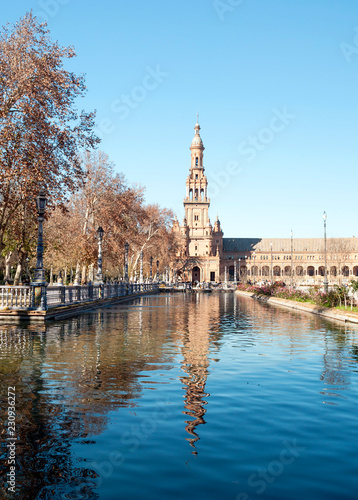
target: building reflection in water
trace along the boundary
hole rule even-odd
[[[219,325],[219,317],[220,313],[219,300],[213,301],[205,294],[200,293],[196,293],[189,296],[191,300],[185,316],[181,318],[182,324],[182,346],[181,350],[183,355],[182,370],[186,375],[180,379],[184,386],[185,392],[184,403],[185,411],[182,412],[192,418],[185,421],[186,425],[185,429],[190,436],[187,440],[194,449],[192,452],[195,456],[198,452],[194,444],[200,439],[197,431],[197,427],[206,423],[204,418],[206,411],[206,406],[208,403],[205,398],[210,396],[205,389],[209,370],[208,370],[210,362],[209,358],[211,335],[215,333],[215,326],[213,332],[213,325]]]
[[[155,370],[164,371],[174,368],[179,352],[181,371],[180,379],[184,392],[183,413],[181,426],[195,456],[200,435],[200,426],[204,424],[210,396],[206,388],[213,360],[228,327],[235,332],[242,348],[250,348],[258,341],[264,350],[265,342],[277,341],[281,335],[291,355],[302,356],[302,332],[313,332],[321,329],[326,348],[323,360],[322,383],[343,387],[347,386],[351,370],[347,370],[347,362],[357,364],[358,356],[357,342],[351,339],[344,326],[325,326],[321,319],[258,304],[251,299],[238,301],[232,294],[212,294],[189,293],[178,296],[158,296],[146,297],[131,304],[108,308],[43,327],[0,327],[0,398],[6,400],[8,386],[15,386],[18,397],[17,425],[19,442],[17,447],[19,498],[37,498],[38,493],[49,489],[47,495],[40,498],[51,498],[51,486],[66,484],[63,496],[71,498],[73,491],[86,496],[90,478],[95,491],[96,473],[84,464],[74,464],[70,446],[76,440],[82,444],[91,443],[107,428],[111,411],[139,406],[144,390],[157,387]],[[4,476],[6,451],[2,439],[0,454],[0,474]],[[5,406],[0,409],[0,419],[6,421]],[[94,490],[89,498],[96,498]],[[0,489],[0,499],[4,491]]]

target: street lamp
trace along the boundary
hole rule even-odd
[[[237,278],[237,263],[235,259],[234,266],[234,282],[236,286]]]
[[[159,281],[159,260],[157,260],[156,263],[157,267],[156,280],[158,283]]]
[[[143,282],[143,251],[141,251],[140,254],[140,284],[144,283]]]
[[[153,264],[153,258],[151,255],[150,260],[150,281],[152,284],[153,279],[152,281],[153,274],[152,276]]]
[[[327,244],[326,231],[326,227],[327,215],[325,211],[323,215],[324,227],[324,242],[325,262],[324,281],[324,289],[327,294],[328,291],[327,270]]]
[[[39,222],[38,231],[37,259],[34,282],[40,284],[46,284],[45,276],[45,272],[43,268],[43,250],[44,252],[43,243],[43,226],[44,216],[47,200],[43,191],[41,191],[36,199],[36,203],[38,215],[38,224]]]
[[[46,287],[47,285],[45,277],[45,272],[43,266],[43,254],[44,250],[43,243],[43,226],[44,216],[47,200],[44,191],[40,191],[39,195],[36,198],[36,204],[38,215],[38,233],[37,256],[37,261],[34,279],[32,285],[36,286],[38,291],[34,291],[33,302],[33,307],[37,301],[36,299],[40,298],[40,310],[46,310],[47,306]]]
[[[239,276],[239,283],[241,280],[241,258],[239,258],[239,273],[238,278]]]
[[[291,289],[293,286],[293,232],[291,229]]]
[[[254,273],[254,285],[256,282],[256,254],[254,250],[253,254],[254,260],[254,265],[253,269]]]
[[[270,245],[271,251],[271,284],[273,284],[273,257],[272,252],[273,244],[271,241]]]
[[[102,227],[101,226],[97,228],[98,249],[97,269],[96,278],[96,284],[101,284],[103,283],[102,264],[102,243],[104,231]]]
[[[127,241],[124,246],[125,250],[125,282],[128,283],[128,255],[129,245]]]

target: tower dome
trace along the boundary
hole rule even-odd
[[[195,132],[195,135],[191,143],[190,149],[191,151],[191,169],[197,169],[204,170],[203,165],[203,155],[204,147],[203,142],[200,136],[200,131],[201,127],[200,126],[197,117],[197,121],[194,128]]]
[[[191,145],[191,147],[198,147],[202,148],[203,147],[203,143],[201,138],[199,134],[196,134],[193,139]]]

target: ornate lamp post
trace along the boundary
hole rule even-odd
[[[125,282],[128,283],[128,255],[129,245],[127,241],[124,246],[125,250],[125,273],[124,279],[125,277]]]
[[[293,286],[293,232],[291,229],[291,289]]]
[[[151,255],[150,260],[150,281],[152,284],[153,278],[152,280],[153,276],[152,272],[153,270],[153,258]]]
[[[38,230],[37,260],[34,282],[39,284],[46,283],[45,276],[45,272],[43,268],[43,250],[44,252],[43,243],[43,227],[44,215],[47,202],[44,192],[41,191],[36,199],[36,203],[38,215],[38,221],[39,225]]]
[[[140,284],[144,283],[143,282],[143,251],[141,251],[140,256]]]
[[[241,258],[239,258],[239,273],[238,278],[239,276],[239,283],[241,280]]]
[[[97,228],[98,249],[97,269],[96,278],[96,284],[101,284],[103,283],[102,262],[102,243],[104,231],[102,227],[101,226]]]
[[[271,241],[270,245],[271,251],[271,283],[273,283],[273,260],[272,249],[273,245]]]
[[[237,263],[235,259],[234,266],[234,282],[236,285],[237,279]]]
[[[159,281],[159,260],[157,260],[156,263],[157,267],[156,278],[157,284]]]
[[[257,253],[253,252],[254,262],[254,268],[253,266],[254,274],[254,285],[256,282],[256,254]]]
[[[47,285],[45,277],[45,272],[43,266],[43,226],[44,216],[47,200],[44,192],[40,190],[40,192],[36,199],[36,203],[38,215],[38,224],[39,222],[38,231],[37,258],[37,261],[34,280],[31,284],[36,287],[33,298],[33,306],[35,306],[38,299],[40,299],[40,310],[46,310],[47,306],[46,287]]]
[[[324,225],[324,245],[325,261],[324,280],[324,289],[326,293],[328,292],[328,288],[327,271],[327,244],[326,231],[326,227],[327,215],[325,211],[323,215]]]

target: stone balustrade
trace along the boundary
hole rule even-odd
[[[4,310],[46,310],[58,307],[104,300],[158,290],[158,284],[154,283],[122,283],[85,285],[79,286],[72,285],[68,286],[59,285],[55,286],[42,286],[32,284],[28,286],[0,286],[0,308]]]

